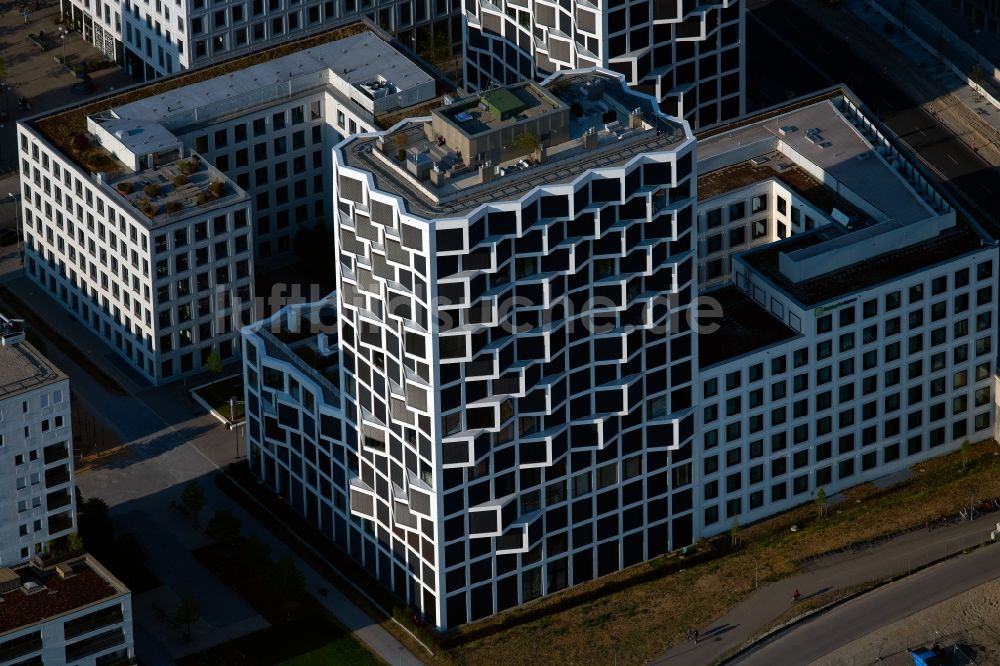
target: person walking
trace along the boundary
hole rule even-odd
[[[801,598],[801,594],[800,591],[796,588],[792,596],[792,600],[794,604],[796,602]]]
[[[699,638],[699,632],[697,628],[692,628],[692,632],[693,638],[695,644],[698,644]]]

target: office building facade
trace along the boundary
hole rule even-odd
[[[424,0],[237,0],[223,4],[196,0],[155,1],[109,0],[60,0],[62,14],[81,36],[137,80],[150,80],[215,63],[366,19],[404,44],[436,60],[448,60],[461,37],[459,5]]]
[[[102,337],[149,382],[160,383],[201,371],[214,350],[225,361],[237,355],[239,326],[253,320],[255,260],[289,259],[298,229],[327,224],[332,211],[327,185],[333,171],[328,150],[345,134],[375,128],[376,117],[435,99],[435,80],[374,33],[360,26],[328,35],[331,41],[300,51],[289,49],[262,62],[218,77],[191,75],[173,80],[173,88],[137,100],[135,92],[108,101],[108,110],[90,114],[74,109],[18,125],[27,274]],[[80,132],[67,135],[65,126],[80,126]]]

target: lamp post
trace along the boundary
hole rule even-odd
[[[21,233],[20,214],[18,196],[12,193],[8,193],[8,197],[14,202],[15,208],[16,231],[17,241],[17,249],[19,262],[23,263],[23,257],[21,239]]]
[[[62,63],[65,68],[66,66],[66,61],[65,42],[68,31],[65,27],[60,27],[60,36],[62,51]]]
[[[236,421],[236,416],[235,412],[236,408],[236,396],[231,396],[229,400],[230,404],[230,418],[232,422],[232,428],[234,432],[235,458],[239,459],[239,425]]]

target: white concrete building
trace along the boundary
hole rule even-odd
[[[34,554],[48,551],[50,542],[75,531],[75,502],[73,478],[69,383],[68,378],[52,365],[25,341],[21,325],[0,315],[0,567],[11,567],[28,561]]]
[[[293,306],[244,330],[248,457],[255,474],[403,600],[441,628],[472,621],[696,541],[814,499],[885,475],[993,433],[998,253],[972,221],[951,206],[841,90],[699,136],[697,163],[687,125],[656,114],[654,99],[628,92],[601,73],[558,74],[540,88],[528,83],[493,90],[377,133],[348,140],[334,149],[338,290],[317,303]],[[722,307],[722,320],[687,322],[701,286]]]
[[[669,317],[685,318],[694,294],[693,137],[687,124],[660,115],[655,99],[632,92],[611,72],[559,73],[543,86],[526,82],[455,102],[382,132],[347,140],[334,150],[338,291],[319,304],[292,308],[245,330],[249,461],[254,472],[353,556],[364,568],[437,626],[449,627],[486,616],[689,544],[695,538],[690,465],[696,341],[689,330],[667,331]]]
[[[105,100],[108,110],[90,114],[75,108],[19,125],[27,273],[106,340],[119,356],[154,384],[199,371],[214,349],[226,360],[238,353],[237,332],[241,324],[253,320],[254,255],[266,259],[291,253],[294,234],[300,227],[327,224],[333,209],[327,185],[331,177],[330,148],[345,134],[374,128],[377,118],[435,98],[435,80],[371,31],[362,28],[330,33],[331,41],[300,51],[284,48],[255,65],[210,78],[200,72],[159,83],[154,96],[142,98],[142,90]],[[67,132],[66,127],[79,127],[79,133]]]
[[[64,664],[68,666],[115,666],[136,663],[132,623],[131,592],[91,557],[85,555],[69,559],[50,567],[23,566],[16,569],[0,568],[0,647],[0,666],[21,666],[49,664]]]
[[[329,29],[364,20],[425,55],[444,56],[457,51],[462,32],[459,4],[427,0],[227,0],[223,3],[195,0],[59,0],[63,16],[83,37],[138,80],[149,80],[200,67],[314,35]],[[437,54],[443,44],[447,53]]]
[[[630,85],[659,99],[665,113],[686,119],[697,129],[737,118],[745,112],[745,3],[739,0],[702,3],[660,0],[593,2],[586,0],[466,0],[464,8],[465,28],[465,85],[472,89],[486,89],[495,83],[508,84],[524,79],[540,79],[557,70],[600,66],[622,74]]]
[[[705,285],[717,285],[702,294],[722,304],[718,331],[700,334],[696,487],[700,535],[728,531],[733,518],[744,524],[814,499],[819,487],[830,497],[840,490],[884,476],[993,434],[998,272],[996,247],[937,193],[929,182],[886,140],[848,97],[833,94],[829,99],[706,138],[699,142],[700,271]]]

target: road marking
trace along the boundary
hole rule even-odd
[[[958,160],[954,158],[951,154],[947,154],[947,157],[953,161],[956,165],[960,165],[959,164]]]

